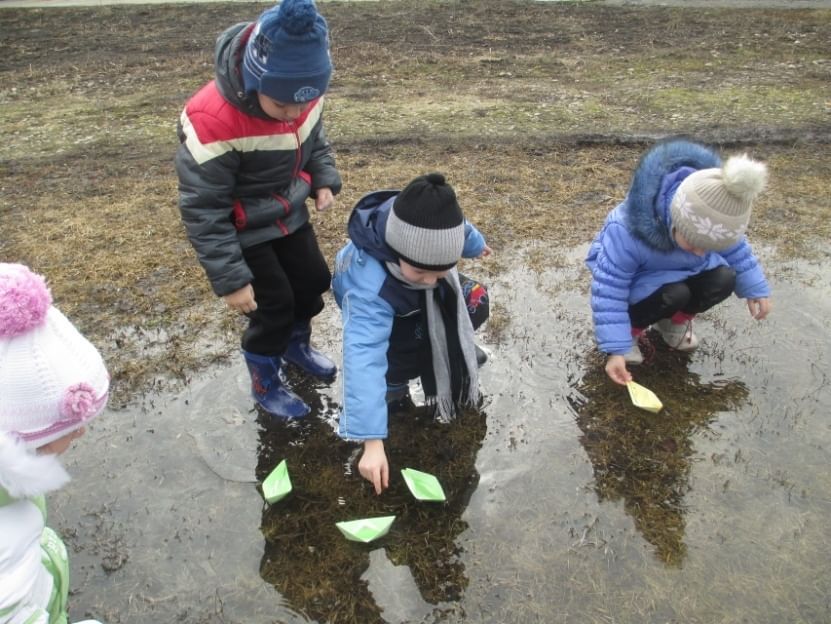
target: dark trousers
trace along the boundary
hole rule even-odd
[[[420,376],[420,352],[425,341],[429,341],[425,310],[420,310],[416,313],[403,317],[395,316],[387,353],[388,369],[386,378],[388,385],[398,385]],[[459,278],[462,292],[474,330],[479,328],[489,317],[489,300],[487,290],[482,284],[459,273]],[[451,289],[447,288],[445,295],[450,293]]]
[[[629,306],[629,314],[632,326],[636,328],[645,328],[662,319],[671,317],[678,312],[693,315],[707,310],[721,302],[731,295],[735,288],[736,274],[732,268],[722,266],[693,276],[684,281],[665,284],[655,292],[637,303]]]
[[[252,284],[258,309],[248,314],[249,324],[242,337],[241,344],[245,351],[261,355],[280,355],[286,350],[294,321],[307,321],[321,312],[324,305],[322,295],[330,286],[331,276],[328,266],[318,246],[315,234],[311,224],[306,224],[291,235],[243,250],[243,256],[254,277]]]

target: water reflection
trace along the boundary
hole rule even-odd
[[[419,601],[430,609],[460,599],[468,583],[455,540],[468,526],[460,518],[479,479],[474,462],[486,432],[486,415],[468,410],[450,424],[438,424],[424,408],[411,408],[391,416],[387,453],[390,461],[390,488],[379,497],[375,495],[370,484],[357,474],[357,445],[341,441],[334,433],[335,404],[324,405],[319,397],[295,385],[295,389],[313,408],[312,415],[297,423],[271,425],[261,429],[257,473],[261,482],[282,459],[286,459],[293,486],[292,494],[272,506],[264,505],[261,529],[266,542],[260,570],[262,578],[276,587],[290,607],[315,620],[332,623],[368,623],[394,621],[397,615],[383,611],[390,597],[373,595],[373,583],[366,581],[371,552],[384,548],[389,564],[408,568],[420,596]],[[367,545],[346,541],[334,524],[338,521],[395,514],[396,519],[388,535]],[[446,492],[447,502],[441,504],[417,502],[408,491],[399,470],[407,466],[436,474]],[[381,591],[399,591],[404,589],[398,584]]]
[[[692,437],[696,432],[708,428],[720,412],[737,409],[748,397],[748,388],[740,381],[726,379],[714,382],[702,382],[700,376],[688,370],[689,357],[680,353],[667,351],[656,336],[650,337],[657,350],[645,364],[631,369],[636,381],[654,391],[664,403],[664,409],[658,415],[634,407],[627,398],[621,400],[627,389],[611,383],[604,371],[605,357],[595,352],[586,356],[584,375],[569,397],[581,435],[579,439],[592,464],[594,476],[594,488],[600,501],[623,501],[624,508],[645,540],[654,546],[656,556],[667,565],[680,567],[686,555],[684,537],[686,508],[684,498],[689,489],[691,463],[695,454]]]

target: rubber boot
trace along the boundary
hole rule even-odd
[[[684,352],[689,352],[695,350],[699,344],[699,338],[694,334],[692,324],[692,317],[677,323],[675,318],[671,319],[660,319],[654,326],[657,330],[667,345],[673,349]]]
[[[387,383],[386,400],[388,411],[388,415],[393,415],[414,409],[415,405],[410,394],[408,381],[401,383]]]
[[[264,356],[243,351],[244,356],[252,382],[252,396],[261,408],[273,416],[285,419],[301,418],[310,412],[310,407],[294,393],[288,389],[281,378],[280,371],[282,363],[280,356]]]
[[[335,377],[337,372],[337,366],[331,359],[315,349],[310,344],[311,327],[309,322],[296,322],[293,327],[288,346],[283,356],[286,361],[298,367],[305,372],[315,377],[325,380],[329,380]]]
[[[475,351],[477,363],[477,366],[481,368],[488,360],[488,356],[486,352],[482,348],[477,345],[473,345],[475,346]]]
[[[624,355],[624,359],[627,364],[636,365],[642,364],[644,360],[643,354],[639,346],[639,335],[632,336],[632,346],[628,352]]]

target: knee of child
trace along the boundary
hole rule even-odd
[[[737,275],[734,268],[726,266],[722,266],[715,270],[714,281],[720,292],[724,292],[728,294],[732,293],[735,288]]]
[[[662,297],[665,305],[673,309],[678,310],[683,309],[689,302],[692,296],[692,292],[687,284],[683,282],[676,282],[665,286],[662,291]]]

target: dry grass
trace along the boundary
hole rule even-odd
[[[624,196],[633,165],[649,141],[666,134],[687,133],[730,149],[745,149],[771,163],[772,188],[757,208],[752,237],[775,246],[782,257],[819,257],[828,238],[831,92],[831,19],[828,11],[754,11],[608,8],[597,5],[499,2],[326,3],[323,10],[330,22],[336,71],[326,119],[345,183],[337,209],[314,219],[327,258],[345,241],[345,219],[353,202],[368,190],[400,186],[427,170],[447,171],[470,219],[480,226],[497,252],[493,267],[510,267],[513,249],[531,243],[551,252],[534,254],[536,268],[556,261],[561,250],[589,240],[607,211]],[[0,11],[0,86],[1,259],[25,262],[49,277],[57,303],[104,352],[113,374],[116,402],[122,402],[164,379],[186,377],[188,372],[235,350],[240,323],[214,299],[179,224],[172,156],[176,146],[175,123],[186,96],[211,76],[211,44],[221,27],[256,16],[263,5],[210,4]]]

